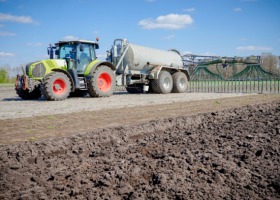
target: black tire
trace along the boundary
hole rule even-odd
[[[116,86],[116,82],[115,75],[113,71],[110,67],[104,65],[100,65],[102,66],[97,67],[93,73],[90,81],[88,87],[88,91],[91,97],[107,97],[112,95],[114,91]]]
[[[70,92],[69,97],[83,97],[87,96],[88,92],[87,90],[77,90],[74,92]]]
[[[175,93],[183,93],[187,91],[188,87],[188,79],[185,73],[181,72],[177,72],[172,75],[173,81],[173,87],[172,92]]]
[[[45,98],[46,99],[52,101],[58,101],[66,99],[69,95],[71,90],[71,84],[69,79],[67,75],[61,72],[51,72],[51,73],[45,76],[42,82],[42,88],[41,86],[42,93]]]
[[[40,88],[41,87],[37,86],[30,92],[31,91],[27,89],[25,90],[21,89],[23,88],[16,89],[16,94],[17,92],[18,96],[24,100],[31,100],[38,99],[42,96],[41,93]]]
[[[143,86],[144,85],[138,84],[133,84],[128,86],[127,85],[126,89],[128,93],[135,94],[144,93]]]
[[[152,87],[152,82],[151,84],[152,80],[149,85],[149,88],[148,93],[154,93],[154,91]]]
[[[170,73],[166,71],[161,71],[159,74],[159,75],[158,79],[154,80],[152,80],[152,85],[151,83],[152,89],[155,93],[165,94],[170,93],[173,87],[173,82],[172,77]]]

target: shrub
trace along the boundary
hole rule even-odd
[[[3,69],[0,69],[0,83],[5,83],[9,82],[8,73],[5,69],[1,68]]]

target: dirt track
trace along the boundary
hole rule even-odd
[[[0,124],[0,199],[182,199],[280,199],[280,95],[252,95],[195,101],[183,101],[175,95],[170,103],[168,97],[161,103],[147,106],[127,107],[110,107],[91,111],[79,110],[83,104],[75,104],[76,111],[70,114],[66,112],[51,114],[45,108],[46,114],[32,117],[12,117],[4,120],[3,113],[8,109],[0,107],[2,117]],[[10,90],[2,90],[1,95],[5,93],[6,97],[2,100],[1,105],[13,105],[12,109],[17,110],[17,105],[27,105],[32,106],[32,101],[19,101]],[[58,103],[97,101],[110,101],[110,99],[83,99],[77,98]],[[137,104],[137,99],[145,95],[131,96],[127,95],[130,105]],[[49,106],[54,102],[46,102],[40,100],[35,102],[34,110],[38,108],[35,104],[44,104]],[[125,94],[113,98],[122,99]],[[222,94],[212,94],[217,97]]]

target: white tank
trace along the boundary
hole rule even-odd
[[[144,47],[128,43],[128,47],[129,46],[127,51],[124,57],[124,66],[128,65],[128,66],[130,70],[147,71],[154,67],[155,66],[159,65],[161,66],[165,66],[177,68],[182,68],[183,66],[183,62],[181,57],[177,51],[175,50],[166,51],[145,47]]]

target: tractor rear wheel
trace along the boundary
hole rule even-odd
[[[167,71],[161,71],[159,74],[159,75],[158,79],[154,80],[152,80],[152,85],[151,83],[152,89],[155,93],[159,93],[164,94],[170,93],[173,87],[173,82],[171,74]]]
[[[43,96],[48,100],[53,101],[57,101],[66,99],[69,95],[71,88],[71,84],[69,79],[67,75],[63,73],[59,72],[53,72],[45,76],[42,82],[42,86],[41,88]]]
[[[173,81],[173,87],[172,92],[175,93],[182,93],[186,92],[186,91],[188,87],[188,79],[185,73],[181,72],[177,72],[172,75]]]
[[[100,65],[102,66],[97,67],[95,71],[93,72],[92,77],[89,83],[88,87],[88,91],[91,97],[107,97],[112,95],[114,91],[116,86],[116,82],[115,75],[113,71],[110,67],[104,65]]]

